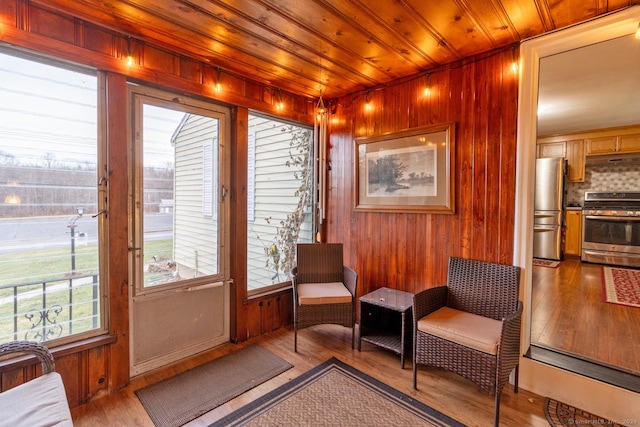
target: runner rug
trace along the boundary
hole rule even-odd
[[[634,307],[640,307],[640,270],[608,267],[603,267],[602,271],[603,295],[605,302],[624,305]]]
[[[259,345],[254,344],[174,376],[140,389],[135,392],[154,424],[159,427],[173,427],[180,426],[289,369],[292,365]]]
[[[534,258],[533,261],[533,265],[536,266],[546,267],[553,268],[557,268],[560,264],[560,262],[558,261],[547,260],[545,259]]]
[[[247,405],[233,412],[209,426],[211,427],[234,426],[411,426],[464,426],[451,418],[336,359],[332,358],[327,361]]]
[[[544,412],[548,422],[553,427],[563,427],[590,426],[596,426],[603,425],[615,427],[623,427],[614,421],[605,419],[569,405],[547,397],[544,402]]]

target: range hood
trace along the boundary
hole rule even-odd
[[[590,155],[586,156],[586,164],[591,165],[605,165],[628,164],[636,164],[640,165],[640,153],[629,153],[627,154],[597,155]]]

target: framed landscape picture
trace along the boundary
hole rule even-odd
[[[444,124],[408,129],[397,132],[368,137],[363,137],[355,139],[355,209],[359,211],[416,212],[450,214],[454,213],[454,167],[455,123]]]

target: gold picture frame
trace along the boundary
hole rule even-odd
[[[455,214],[454,193],[454,172],[455,122],[413,128],[391,133],[355,139],[355,210],[374,212],[413,212],[447,214]]]

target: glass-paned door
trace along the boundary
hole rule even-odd
[[[228,264],[225,240],[228,213],[225,186],[227,168],[225,164],[230,111],[221,107],[177,98],[173,95],[134,87],[131,92],[132,119],[131,170],[132,184],[131,199],[132,309],[131,323],[132,374],[137,374],[188,356],[227,341],[229,337],[229,305]]]

